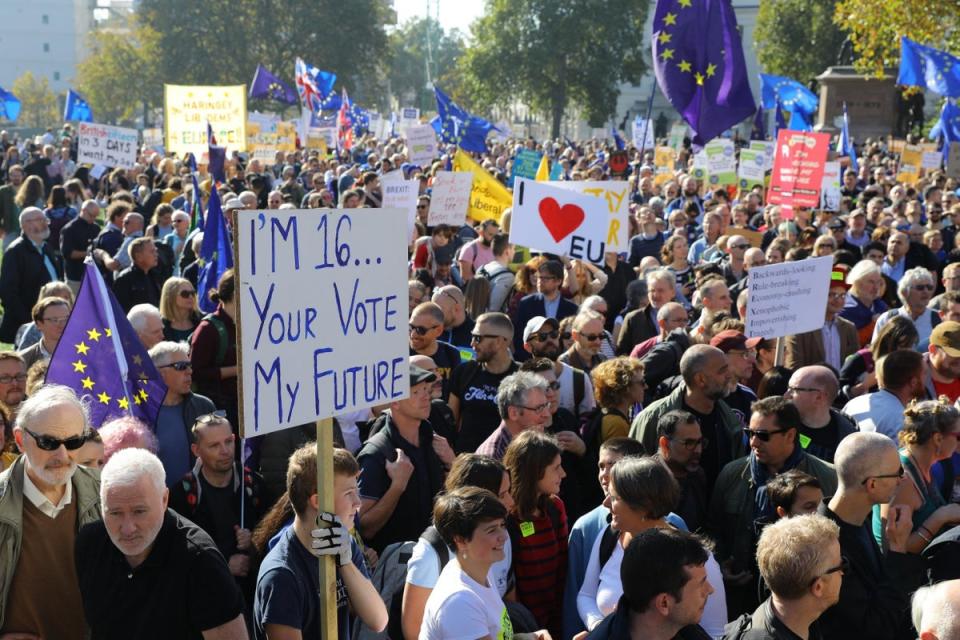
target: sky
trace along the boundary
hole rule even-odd
[[[482,15],[484,6],[484,0],[394,0],[394,4],[397,14],[399,25],[413,17],[425,17],[427,13],[427,5],[429,1],[432,12],[439,6],[439,21],[446,31],[456,28],[465,34],[469,34],[469,24]]]

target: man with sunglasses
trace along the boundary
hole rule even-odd
[[[561,354],[559,324],[555,319],[537,316],[528,321],[523,333],[523,349],[534,358],[545,358],[554,362],[554,370],[559,386],[559,406],[566,409],[577,417],[596,407],[590,378],[584,371],[557,360]]]
[[[604,321],[603,316],[595,311],[585,309],[580,312],[573,321],[572,329],[573,343],[569,349],[558,357],[558,361],[583,371],[589,375],[593,368],[606,359],[601,352],[601,345],[605,336]]]
[[[415,307],[412,312],[409,323],[409,340],[410,356],[418,355],[430,357],[437,367],[437,373],[442,384],[442,398],[445,402],[449,396],[450,380],[453,372],[462,362],[460,350],[448,343],[438,340],[444,329],[444,313],[442,308],[434,302],[424,302]]]
[[[860,432],[848,436],[838,446],[835,457],[838,487],[834,496],[821,503],[818,512],[839,525],[841,554],[848,559],[851,570],[845,573],[838,603],[826,611],[820,618],[820,628],[824,638],[869,638],[873,640],[908,640],[917,637],[912,633],[909,596],[925,578],[921,557],[907,553],[906,546],[913,527],[910,509],[902,505],[891,505],[885,527],[886,553],[882,552],[871,531],[873,506],[889,503],[904,475],[896,445],[886,435]]]
[[[758,605],[757,596],[754,557],[759,526],[777,520],[775,508],[766,493],[765,486],[770,479],[788,470],[798,469],[818,479],[825,495],[832,495],[837,486],[836,473],[830,465],[806,453],[798,442],[800,417],[795,405],[781,396],[771,396],[753,403],[749,427],[742,430],[750,447],[750,454],[726,465],[720,473],[713,489],[710,503],[707,528],[717,542],[717,558],[724,572],[731,615],[737,615],[752,610]]]
[[[859,347],[859,340],[856,327],[853,323],[839,315],[846,303],[847,295],[850,285],[845,281],[849,267],[839,264],[833,267],[830,277],[829,289],[825,313],[825,321],[822,327],[801,334],[785,336],[785,367],[795,369],[824,362],[839,371],[846,358],[856,352]]]
[[[940,323],[941,319],[938,313],[928,308],[936,287],[933,273],[922,266],[907,270],[896,284],[896,291],[902,306],[892,309],[879,317],[875,325],[872,340],[875,343],[882,329],[893,316],[900,315],[911,320],[914,324],[919,335],[918,350],[922,351],[927,348],[932,330]]]
[[[0,637],[47,638],[80,639],[87,636],[87,628],[75,566],[74,544],[80,527],[100,520],[99,481],[94,472],[77,466],[76,457],[85,442],[89,426],[85,408],[72,389],[59,385],[44,385],[21,405],[14,432],[15,443],[24,454],[0,478]]]
[[[520,361],[528,359],[529,355],[525,352],[521,341],[523,330],[529,320],[537,316],[552,318],[559,322],[567,317],[576,315],[578,308],[576,304],[562,296],[561,289],[563,284],[565,271],[564,266],[560,261],[550,260],[541,264],[533,280],[538,292],[523,297],[519,302],[514,320],[515,335],[514,352],[516,358]]]
[[[752,247],[748,239],[741,235],[731,235],[727,241],[727,256],[721,264],[721,271],[728,287],[732,287],[746,276],[747,268],[745,262],[745,253]]]

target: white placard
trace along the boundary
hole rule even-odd
[[[749,188],[756,184],[764,184],[765,172],[766,158],[762,150],[752,149],[741,149],[737,174],[740,181],[740,188]]]
[[[164,140],[163,129],[158,127],[152,128],[145,128],[142,132],[144,148],[156,151],[160,153],[164,153]]]
[[[807,332],[822,327],[824,322],[833,261],[831,256],[817,257],[799,261],[774,264],[751,268],[748,273],[748,289],[749,293],[745,332],[748,337],[761,337],[770,339]]]
[[[401,110],[400,129],[400,134],[405,136],[407,131],[411,127],[416,126],[420,124],[419,117],[420,119],[420,110],[415,108],[404,108]]]
[[[629,183],[625,181],[550,181],[548,185],[576,192],[582,195],[601,199],[608,213],[608,221],[607,234],[605,238],[606,250],[621,253],[629,252]]]
[[[771,171],[773,164],[774,156],[776,149],[776,143],[773,141],[750,141],[749,149],[754,150],[758,150],[762,152],[765,158],[765,171]]]
[[[646,150],[652,150],[655,148],[654,125],[653,121],[649,121],[638,117],[633,123],[632,130],[632,138],[634,146],[638,149],[642,147]]]
[[[839,211],[841,195],[841,169],[839,161],[824,162],[824,170],[821,189],[821,209],[829,211]]]
[[[609,227],[607,205],[599,198],[581,195],[555,186],[551,183],[540,183],[526,179],[518,178],[515,184],[513,195],[513,211],[511,220],[510,241],[516,244],[540,251],[598,263],[602,262],[606,248],[605,239]]]
[[[421,168],[430,168],[432,161],[438,156],[438,146],[436,133],[432,126],[428,125],[415,125],[407,128],[406,132],[408,156],[410,163]]]
[[[245,438],[277,431],[323,418],[401,399],[409,395],[409,377],[407,321],[407,255],[404,241],[406,214],[398,209],[364,210],[313,210],[240,211],[238,221],[238,263],[241,328],[243,421]]]
[[[434,226],[441,224],[446,224],[458,229],[465,223],[472,186],[473,174],[468,172],[453,172],[441,171],[436,174],[432,187],[430,208],[428,216],[428,226]]]
[[[136,162],[138,147],[138,132],[134,129],[80,122],[78,126],[78,163],[101,164],[108,167],[128,169],[133,168]]]
[[[412,242],[415,238],[416,232],[416,209],[419,193],[419,180],[405,180],[402,171],[397,169],[381,177],[382,209],[401,209],[407,214],[408,242]]]
[[[925,151],[922,153],[921,164],[921,168],[929,170],[930,169],[938,169],[941,167],[941,163],[943,159],[943,154],[939,151]]]

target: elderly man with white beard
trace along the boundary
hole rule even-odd
[[[79,527],[101,520],[97,479],[92,471],[78,467],[75,458],[90,432],[86,408],[71,389],[58,385],[44,385],[20,405],[13,438],[23,455],[0,476],[0,638],[46,638],[81,639],[88,636],[75,565],[75,541]]]

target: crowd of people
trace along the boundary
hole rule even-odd
[[[838,210],[789,209],[768,203],[764,186],[709,188],[694,177],[689,140],[668,169],[653,167],[653,151],[630,148],[627,174],[611,174],[606,141],[494,141],[475,159],[503,183],[519,150],[547,153],[565,180],[625,180],[629,183],[630,247],[595,264],[512,245],[510,215],[430,227],[431,183],[456,149],[443,144],[432,166],[411,166],[402,138],[359,137],[352,151],[329,157],[312,150],[278,153],[273,164],[233,152],[221,184],[183,159],[143,147],[136,168],[100,174],[76,163],[76,136],[69,124],[27,141],[0,132],[0,227],[3,231],[0,341],[13,346],[0,356],[0,638],[317,638],[322,617],[317,556],[334,556],[339,638],[590,640],[630,638],[960,639],[960,312],[960,204],[957,180],[932,169],[910,184],[897,181],[898,156],[883,139],[861,144],[857,169],[844,169]],[[318,460],[313,423],[239,442],[236,276],[228,269],[208,296],[216,311],[204,314],[199,307],[202,232],[192,222],[216,188],[229,224],[233,209],[379,208],[382,176],[397,171],[420,185],[414,240],[408,245],[409,397],[335,417],[333,460]],[[58,346],[89,259],[96,264],[168,387],[155,425],[124,416],[91,425],[86,405],[67,387],[44,383],[45,370]],[[799,335],[756,337],[745,334],[752,268],[827,256],[833,261],[823,326]],[[335,507],[325,512],[317,494],[318,465],[333,465]]]

